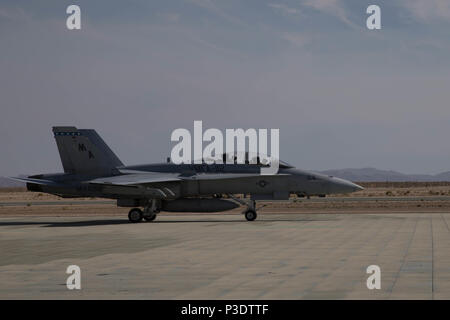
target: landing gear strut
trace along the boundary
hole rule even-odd
[[[152,200],[150,204],[151,205],[144,208],[143,217],[145,220],[149,222],[155,220],[158,212],[159,212],[156,208],[156,204],[154,200]]]

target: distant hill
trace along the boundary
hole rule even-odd
[[[444,181],[450,181],[450,171],[441,173],[436,175],[416,174],[405,174],[398,172],[390,170],[381,170],[374,168],[361,168],[359,169],[349,168],[347,169],[342,169],[319,171],[321,173],[334,176],[353,181],[370,182],[399,182],[414,181],[421,182]]]

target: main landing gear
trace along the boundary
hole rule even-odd
[[[141,209],[137,208],[134,208],[130,210],[128,216],[130,222],[136,223],[142,221],[143,217],[143,212]]]
[[[134,208],[130,210],[128,215],[129,221],[135,223],[140,222],[144,220],[149,222],[155,220],[158,212],[160,211],[156,209],[155,201],[151,201],[150,205],[145,207],[143,211],[142,210],[138,208]]]

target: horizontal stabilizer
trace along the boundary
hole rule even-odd
[[[67,186],[53,181],[48,180],[31,178],[13,177],[7,177],[10,179],[23,182],[37,184],[42,185],[59,187],[62,186]]]

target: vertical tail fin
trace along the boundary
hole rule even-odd
[[[58,148],[64,170],[66,173],[104,175],[112,174],[113,170],[119,166],[123,166],[123,164],[97,133],[94,129],[78,129],[75,127],[53,127],[53,132]]]

